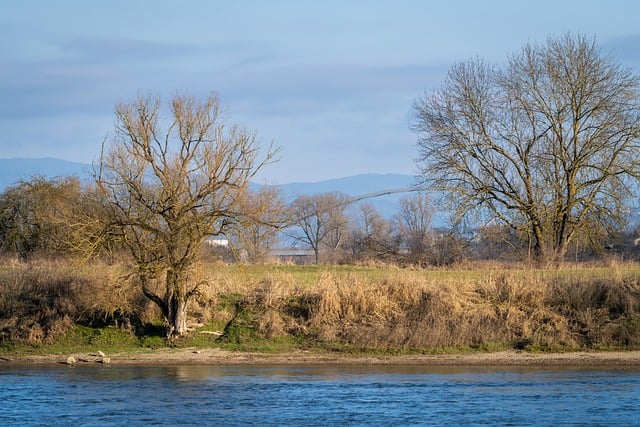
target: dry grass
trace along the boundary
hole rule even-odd
[[[192,303],[190,316],[194,321],[210,325],[224,325],[234,340],[293,338],[309,345],[332,346],[379,350],[470,348],[476,349],[519,348],[550,350],[640,348],[640,269],[635,265],[555,270],[505,269],[495,268],[460,270],[413,270],[390,267],[369,267],[227,266],[217,265],[200,270],[198,278],[206,281],[199,298]],[[26,264],[6,262],[0,269],[0,341],[51,342],[75,324],[106,324],[149,321],[154,316],[136,288],[121,279],[122,269],[117,266],[78,266],[45,262]]]
[[[634,348],[640,345],[640,276],[637,266],[606,268],[554,270],[500,270],[438,271],[326,267],[305,272],[276,268],[254,268],[248,275],[227,266],[210,276],[219,278],[211,283],[219,294],[232,293],[243,295],[243,310],[251,314],[253,324],[261,334],[267,337],[301,334],[322,343],[337,343],[370,349],[499,348],[521,348],[551,350],[587,348]]]
[[[108,268],[103,265],[88,265],[80,266],[60,261],[41,260],[29,263],[5,262],[0,269],[0,342],[5,341],[33,343],[51,343],[64,334],[77,323],[92,325],[116,324],[120,323],[132,328],[131,321],[143,312],[146,305],[137,289],[126,281],[120,279],[119,268]]]

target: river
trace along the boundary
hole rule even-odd
[[[168,367],[102,366],[0,366],[0,426],[104,426],[267,425],[332,426],[336,425],[389,426],[422,425],[522,425],[558,426],[562,425],[627,426],[640,425],[640,368],[609,369],[605,367],[584,369],[517,367],[441,367],[409,365],[405,366],[333,366],[198,366]]]

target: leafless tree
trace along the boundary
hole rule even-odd
[[[390,224],[371,204],[365,203],[358,207],[358,215],[355,219],[351,235],[350,244],[352,254],[354,258],[365,259],[384,259],[394,254]]]
[[[528,45],[510,58],[504,67],[494,67],[477,58],[452,67],[442,88],[420,98],[414,104],[415,117],[411,128],[418,133],[419,164],[423,181],[433,189],[445,192],[459,217],[473,218],[482,222],[498,221],[529,237],[537,261],[558,263],[562,260],[575,235],[600,227],[618,226],[623,222],[628,199],[632,194],[632,181],[639,176],[639,148],[640,124],[639,79],[632,71],[619,65],[610,57],[602,54],[595,41],[583,36],[568,35],[550,39],[544,45]]]
[[[310,196],[302,195],[295,199],[291,206],[291,225],[300,232],[293,235],[294,239],[309,246],[314,252],[316,265],[319,261],[321,249],[329,249],[333,257],[335,252],[344,242],[347,236],[348,222],[345,212],[349,200],[343,193],[326,193]]]
[[[250,262],[257,263],[265,262],[268,258],[272,249],[277,244],[279,231],[286,225],[287,219],[286,207],[280,195],[280,191],[277,187],[265,185],[254,191],[248,191],[243,201],[244,206],[243,210],[247,213],[247,217],[243,222],[238,222],[226,233],[233,243],[234,248],[236,252],[242,252]]]
[[[432,229],[431,225],[434,209],[429,197],[425,193],[419,192],[409,195],[403,196],[400,200],[398,213],[394,219],[394,229],[406,251],[413,262],[421,262],[426,260],[430,246],[429,240]]]
[[[213,95],[200,99],[185,95],[177,95],[170,101],[167,111],[163,110],[159,97],[139,96],[135,102],[119,104],[116,108],[116,135],[112,145],[104,150],[95,169],[96,183],[108,209],[111,228],[116,231],[135,261],[134,275],[146,296],[160,307],[166,322],[168,338],[183,335],[187,330],[187,309],[190,299],[198,292],[198,284],[193,279],[193,271],[201,245],[207,236],[223,234],[233,224],[245,220],[251,213],[243,211],[243,200],[250,181],[263,166],[273,160],[277,150],[272,146],[265,152],[261,152],[254,133],[236,125],[228,126],[221,120],[218,98]]]

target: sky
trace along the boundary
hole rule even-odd
[[[278,162],[264,168],[256,178],[264,183],[312,182],[369,173],[415,174],[416,136],[409,129],[415,99],[441,86],[451,65],[477,56],[497,65],[528,43],[544,43],[548,37],[574,33],[595,37],[603,52],[625,66],[640,70],[640,2],[633,0],[521,0],[323,1],[111,0],[107,1],[65,0],[0,0],[0,158],[51,157],[90,164],[98,158],[102,143],[114,136],[114,108],[117,103],[134,101],[138,94],[152,94],[167,100],[179,92],[201,97],[216,92],[225,111],[225,120],[254,130],[263,147],[272,142],[282,148]]]

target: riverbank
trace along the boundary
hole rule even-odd
[[[451,354],[423,355],[398,355],[390,356],[319,353],[300,351],[285,353],[262,353],[227,351],[215,348],[208,349],[184,348],[182,349],[161,349],[145,352],[105,354],[96,353],[60,355],[35,355],[0,358],[0,365],[16,364],[37,365],[65,364],[82,365],[130,365],[153,366],[204,365],[272,365],[353,364],[362,365],[385,364],[419,364],[441,366],[570,366],[577,367],[598,366],[611,367],[640,366],[640,351],[582,352],[554,353],[541,353],[511,350],[496,352],[482,352]]]
[[[536,352],[560,352],[566,349],[640,349],[640,265],[630,264],[625,266],[548,270],[491,268],[472,270],[434,270],[344,266],[213,266],[199,273],[204,278],[197,297],[189,306],[189,326],[195,333],[181,340],[180,347],[224,347],[228,349],[286,353],[296,347],[313,350],[317,347],[346,347],[384,353],[392,349],[423,349],[498,350],[515,349]],[[76,268],[70,263],[44,264],[12,264],[0,272],[0,344],[41,347],[54,346],[52,353],[90,350],[101,347],[106,352],[162,347],[163,319],[155,306],[147,301],[136,283],[121,280],[125,266],[95,264]]]
[[[17,358],[46,354],[73,355],[92,361],[88,353],[101,350],[116,363],[118,358],[154,364],[141,354],[152,352],[154,356],[187,348],[175,363],[235,363],[244,359],[281,363],[289,358],[296,362],[354,361],[357,357],[384,363],[390,358],[404,362],[425,357],[428,363],[457,363],[458,357],[438,354],[456,353],[466,356],[465,363],[496,363],[491,354],[512,354],[499,363],[536,363],[544,355],[581,351],[594,354],[603,349],[626,351],[640,350],[640,265],[550,270],[526,269],[435,270],[342,266],[221,266],[200,272],[206,279],[188,308],[189,333],[167,342],[161,313],[145,298],[137,284],[119,280],[125,266],[95,265],[75,269],[69,264],[61,263],[48,265],[20,264],[0,270],[0,357]],[[490,357],[488,362],[478,362],[474,359]],[[551,356],[554,364],[559,357]]]

